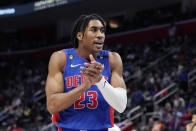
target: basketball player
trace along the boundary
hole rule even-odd
[[[72,41],[75,48],[66,49],[58,51],[53,53],[50,59],[49,66],[49,70],[46,85],[47,107],[48,110],[53,117],[53,122],[57,125],[59,130],[64,131],[106,131],[114,125],[113,109],[114,109],[121,113],[125,110],[127,102],[126,86],[122,74],[123,68],[121,58],[118,53],[102,50],[103,48],[105,37],[105,25],[103,19],[99,16],[95,14],[91,15],[83,15],[78,18],[73,29],[72,36]]]
[[[192,118],[192,123],[187,124],[186,127],[186,131],[196,131],[196,108],[193,108],[191,112]]]

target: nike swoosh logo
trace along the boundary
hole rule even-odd
[[[82,64],[72,65],[71,63],[71,67],[76,67]]]

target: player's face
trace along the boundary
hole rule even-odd
[[[86,49],[91,53],[96,53],[100,52],[103,48],[104,43],[105,39],[105,31],[104,27],[100,21],[98,20],[91,20],[90,22],[89,20],[88,26],[87,26],[85,31],[84,34],[83,38],[81,42],[82,42],[84,48]]]

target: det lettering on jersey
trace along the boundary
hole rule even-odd
[[[82,131],[88,131],[86,130],[79,130]]]
[[[67,88],[76,87],[80,86],[84,81],[85,77],[84,79],[84,75],[75,75],[73,76],[65,77],[65,81],[66,81]],[[108,80],[108,77],[104,76],[105,80]]]

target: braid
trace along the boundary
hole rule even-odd
[[[78,32],[82,32],[82,33],[84,37],[84,33],[87,26],[89,22],[89,21],[94,19],[96,20],[100,20],[100,21],[103,25],[105,29],[105,26],[104,21],[102,17],[96,14],[92,14],[90,15],[81,15],[76,21],[73,28],[71,36],[71,40],[73,44],[74,49],[75,48],[79,48],[78,47],[79,42],[78,44],[77,34]]]

